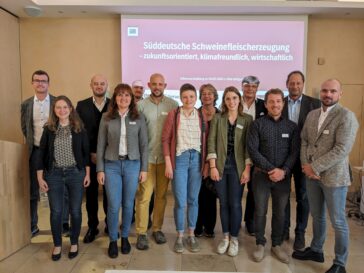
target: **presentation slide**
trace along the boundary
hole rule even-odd
[[[293,70],[305,70],[305,21],[303,16],[300,20],[241,20],[160,19],[147,19],[127,18],[121,16],[121,53],[122,81],[130,84],[133,80],[142,80],[146,85],[150,75],[156,72],[162,73],[165,77],[167,85],[166,94],[178,99],[180,86],[185,83],[191,83],[198,89],[202,84],[211,83],[221,92],[228,86],[234,86],[241,90],[241,82],[244,77],[250,75],[257,76],[260,80],[259,95],[263,95],[265,91],[271,88],[277,88],[286,89],[285,82],[287,74]]]

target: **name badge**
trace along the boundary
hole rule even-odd
[[[131,125],[136,125],[136,122],[134,120],[133,122],[131,121],[128,123]]]
[[[282,134],[282,138],[289,138],[289,134]]]
[[[328,135],[329,134],[329,130],[324,130],[323,133],[324,134]]]
[[[161,112],[161,115],[168,115],[168,112]]]
[[[236,127],[240,129],[243,129],[244,128],[243,125],[237,124],[237,126]]]

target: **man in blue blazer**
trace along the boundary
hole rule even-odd
[[[49,86],[49,75],[44,70],[37,70],[32,75],[31,82],[35,92],[35,95],[22,102],[21,107],[21,126],[24,137],[25,137],[28,148],[29,162],[30,186],[30,202],[31,234],[34,236],[39,233],[38,222],[38,215],[37,211],[39,196],[39,187],[36,172],[36,158],[38,157],[40,140],[43,132],[43,125],[47,122],[50,112],[52,103],[54,99],[54,96],[50,95],[48,90]]]
[[[301,131],[307,116],[309,112],[320,107],[320,101],[317,99],[303,94],[304,85],[305,79],[304,74],[300,71],[293,71],[287,75],[286,85],[289,94],[286,98],[282,115],[287,118],[296,123]],[[294,250],[304,249],[305,245],[305,233],[308,221],[309,211],[309,206],[306,191],[306,180],[305,175],[302,173],[300,160],[298,156],[297,161],[292,171],[292,175],[294,179],[296,199],[297,206],[296,207],[296,217],[295,240],[293,246]],[[290,216],[290,202],[287,203],[286,210],[284,230],[283,236],[285,240],[289,240]]]
[[[99,222],[98,217],[98,191],[99,185],[97,181],[96,168],[96,155],[98,134],[100,121],[103,113],[107,111],[109,100],[106,96],[108,85],[107,79],[102,75],[94,75],[91,80],[90,86],[93,93],[94,94],[90,97],[77,103],[76,109],[85,126],[88,135],[90,147],[90,173],[91,183],[86,189],[86,207],[88,218],[88,230],[84,238],[84,243],[90,243],[95,240],[96,235],[99,233],[98,226]],[[105,216],[107,212],[107,200],[105,190],[103,188],[103,205]],[[105,232],[107,233],[106,217],[105,219]]]

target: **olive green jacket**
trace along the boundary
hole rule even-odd
[[[228,118],[227,114],[216,114],[210,124],[209,134],[208,139],[208,150],[207,160],[215,158],[216,160],[216,166],[219,172],[220,177],[223,175],[224,167],[227,156],[228,128]],[[238,115],[235,131],[234,146],[235,159],[236,161],[238,174],[240,178],[245,168],[245,164],[252,164],[246,147],[246,143],[247,133],[250,125],[252,121],[252,117],[249,115],[244,113],[243,115]]]

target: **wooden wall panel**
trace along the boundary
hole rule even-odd
[[[0,9],[0,58],[1,62],[0,71],[0,101],[1,105],[0,110],[0,139],[14,142],[23,143],[23,139],[20,127],[20,105],[22,98],[20,68],[19,31],[19,23],[17,18],[3,10]]]
[[[26,245],[30,243],[31,234],[30,233],[30,222],[29,209],[30,211],[29,190],[28,158],[26,145],[0,140],[0,206],[1,210],[0,217],[0,261]]]

